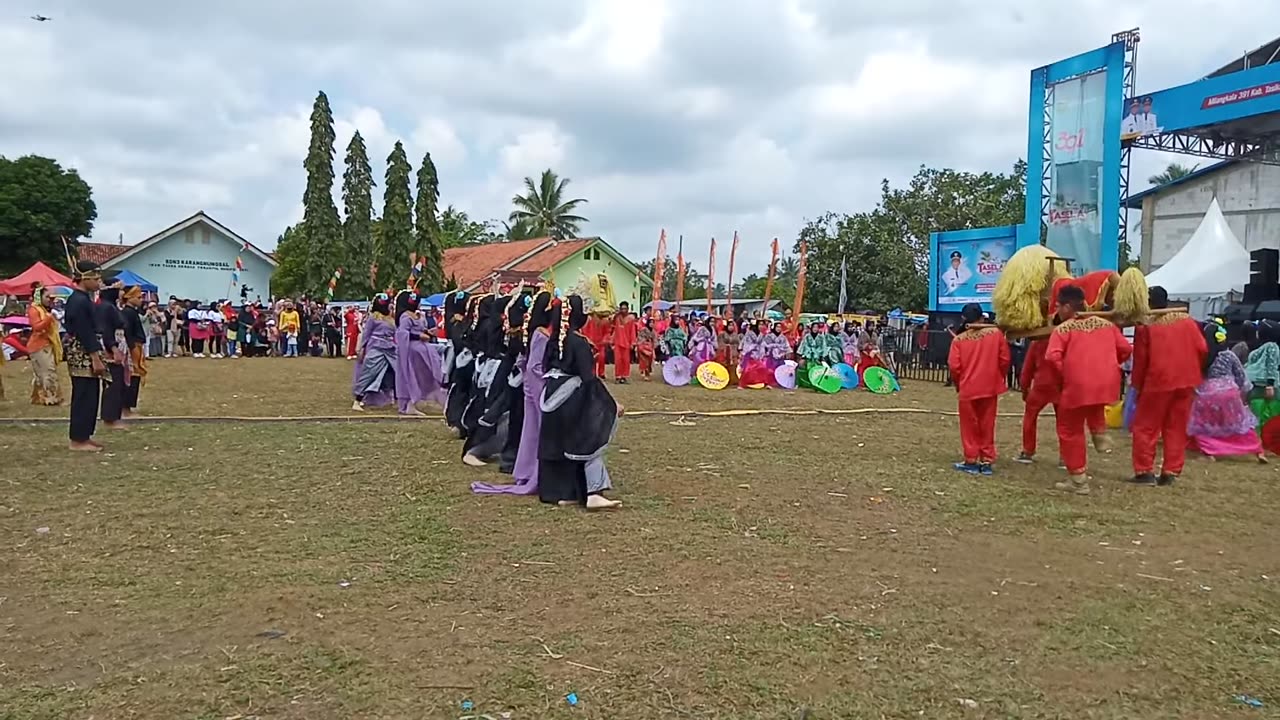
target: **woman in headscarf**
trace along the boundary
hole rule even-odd
[[[695,368],[703,363],[714,359],[716,351],[716,334],[714,328],[714,318],[708,316],[697,325],[690,342],[689,355],[694,364]]]
[[[523,379],[515,364],[521,347],[517,337],[514,342],[508,343],[514,331],[518,336],[525,314],[524,297],[522,293],[517,292],[494,298],[491,310],[481,325],[481,353],[480,376],[476,382],[480,390],[464,415],[464,427],[469,431],[463,450],[463,463],[476,467],[483,466],[495,456],[500,456],[506,447],[510,429],[509,414],[513,392]],[[513,470],[515,448],[506,471]],[[474,425],[470,421],[471,415],[476,412]]]
[[[787,360],[792,356],[792,347],[784,332],[783,323],[777,322],[772,325],[769,333],[764,336],[763,340],[764,362],[771,374]]]
[[[843,361],[852,367],[857,367],[859,362],[861,350],[860,335],[860,329],[855,322],[850,321],[845,323],[843,332],[841,334],[841,346]]]
[[[1196,391],[1188,424],[1189,446],[1211,458],[1239,455],[1253,455],[1263,464],[1267,461],[1257,430],[1258,421],[1242,400],[1251,388],[1245,369],[1237,355],[1226,346],[1226,331],[1218,322],[1205,323],[1205,335],[1209,350],[1209,365],[1205,372],[1205,378]]]
[[[670,319],[670,324],[662,336],[662,342],[667,358],[685,356],[688,336],[679,317]]]
[[[417,403],[430,402],[443,406],[446,396],[439,382],[442,359],[427,321],[419,311],[420,299],[415,291],[406,289],[397,294],[395,302],[396,344],[395,388],[399,415],[424,416],[423,412],[416,407]]]
[[[37,285],[33,290],[33,301],[26,311],[31,333],[27,346],[33,373],[31,399],[32,405],[53,406],[61,405],[64,397],[58,374],[58,364],[63,362],[63,347],[61,342],[60,323],[52,313],[53,297]]]
[[[385,293],[379,293],[372,301],[370,312],[361,333],[353,376],[352,390],[354,398],[352,410],[363,411],[369,406],[380,407],[391,404],[395,400],[396,374],[395,369],[397,356],[395,340],[396,332],[395,320],[391,314],[391,298]]]
[[[469,397],[461,418],[461,425],[465,439],[479,427],[479,421],[487,406],[488,391],[496,376],[502,354],[500,309],[497,297],[491,294],[476,297],[476,312],[466,344],[474,356],[474,370]],[[475,443],[464,441],[464,459],[468,448]]]
[[[1257,340],[1259,344],[1249,355],[1245,367],[1247,377],[1252,386],[1249,397],[1250,409],[1258,419],[1259,432],[1271,418],[1280,415],[1280,398],[1277,398],[1277,385],[1280,385],[1280,343],[1280,325],[1270,320],[1264,320],[1257,323]]]
[[[740,335],[738,323],[730,317],[724,320],[725,332],[718,334],[716,360],[728,371],[730,382],[736,384],[739,378],[740,345],[742,336]]]
[[[545,385],[539,405],[543,415],[539,443],[538,495],[542,502],[563,505],[582,505],[591,510],[615,508],[622,503],[604,497],[603,493],[612,487],[603,458],[616,430],[621,408],[611,396],[604,382],[595,376],[590,345],[580,332],[587,319],[581,296],[572,295],[562,304],[560,313],[553,318],[553,329],[547,345]]]
[[[639,371],[644,381],[650,381],[656,352],[657,342],[657,337],[654,327],[654,320],[650,317],[645,317],[637,334],[637,356],[639,367]]]
[[[762,387],[775,384],[773,370],[768,367],[765,361],[766,357],[765,336],[761,334],[760,319],[753,318],[748,323],[740,341],[740,367],[738,381],[740,387]]]
[[[472,484],[473,492],[483,494],[533,495],[539,491],[539,449],[542,415],[539,404],[544,384],[545,365],[552,313],[559,313],[559,300],[554,300],[550,291],[542,290],[533,297],[520,335],[522,351],[516,363],[521,370],[521,413],[518,445],[513,473],[514,485],[500,485],[478,482]],[[513,414],[509,427],[515,427],[516,420]]]
[[[827,335],[825,323],[819,322],[813,322],[809,328],[809,333],[803,338],[797,351],[797,355],[805,367],[820,364],[831,365],[840,361],[840,356],[835,350]]]

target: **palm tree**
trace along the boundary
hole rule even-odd
[[[1199,165],[1188,167],[1175,162],[1169,164],[1165,170],[1159,174],[1149,177],[1149,182],[1154,186],[1161,186],[1180,179],[1195,172]]]
[[[780,259],[776,273],[776,278],[778,282],[785,285],[789,284],[793,285],[798,281],[799,265],[799,260],[794,257],[788,256]]]
[[[566,178],[560,178],[551,169],[543,170],[538,183],[528,176],[524,180],[526,191],[524,195],[516,195],[511,199],[515,208],[508,217],[511,222],[510,232],[522,226],[533,237],[548,236],[558,238],[574,238],[588,219],[574,213],[586,200],[581,198],[565,199],[565,190],[570,181]]]

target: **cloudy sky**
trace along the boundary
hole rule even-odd
[[[429,149],[441,173],[442,199],[481,219],[504,217],[522,178],[550,167],[571,178],[574,193],[588,199],[589,234],[600,234],[635,259],[651,257],[660,227],[684,236],[690,256],[704,257],[709,238],[743,234],[740,268],[765,264],[773,235],[790,244],[804,220],[828,210],[855,212],[873,207],[881,177],[902,182],[920,165],[1003,171],[1025,153],[1028,73],[1032,68],[1105,44],[1113,31],[1141,26],[1140,92],[1190,81],[1269,39],[1280,25],[1280,4],[1243,0],[889,0],[538,0],[366,0],[360,4],[327,0],[0,0],[0,155],[45,154],[79,169],[94,189],[99,212],[94,240],[135,242],[201,208],[268,250],[283,227],[299,219],[310,104],[317,90],[328,92],[337,120],[339,160],[354,127],[366,136],[378,175],[394,140],[403,139],[415,165]],[[1135,152],[1136,187],[1170,158]]]

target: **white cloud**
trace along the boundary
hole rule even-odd
[[[882,5],[835,0],[658,0],[551,0],[525,4],[496,0],[373,0],[358,6],[327,0],[224,0],[218,3],[158,3],[153,0],[61,0],[51,23],[34,23],[13,12],[0,19],[0,154],[46,154],[79,169],[96,190],[99,238],[138,240],[201,208],[267,247],[284,226],[299,219],[311,100],[324,88],[333,106],[339,164],[354,129],[362,131],[378,181],[393,143],[402,138],[414,167],[429,150],[439,170],[443,203],[457,205],[480,219],[505,217],[522,178],[550,167],[572,180],[572,193],[588,198],[588,230],[638,258],[651,256],[660,226],[686,238],[689,255],[703,266],[708,238],[743,233],[739,275],[765,262],[773,235],[789,247],[802,222],[827,210],[858,211],[873,206],[881,177],[903,182],[922,164],[1004,172],[1026,151],[1027,76],[1032,68],[1105,44],[1112,32],[1142,21],[1140,91],[1190,81],[1268,37],[1280,19],[1280,7],[1243,0],[1151,0],[1030,3],[1007,0],[898,0]],[[1169,160],[1158,153],[1134,155],[1134,189]]]

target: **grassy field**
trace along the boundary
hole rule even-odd
[[[1145,718],[1280,717],[1280,467],[1196,460],[1172,489],[1126,486],[1128,442],[1094,464],[1098,490],[1084,498],[1054,492],[1054,466],[1000,465],[995,478],[969,478],[950,471],[958,443],[955,418],[940,414],[696,417],[678,426],[662,415],[625,420],[609,462],[624,509],[607,515],[548,508],[531,499],[473,496],[468,483],[501,478],[495,470],[467,468],[440,422],[134,422],[128,431],[100,434],[110,452],[92,457],[65,453],[65,427],[18,423],[0,426],[0,718],[307,718],[574,718]],[[152,415],[273,416],[346,415],[350,367],[344,360],[158,360],[143,395],[143,411]],[[638,383],[616,390],[628,410],[895,407],[953,410],[950,390],[909,382],[900,397],[685,389]],[[2,417],[55,417],[66,412],[28,406],[23,363],[2,368],[9,401],[0,403]],[[1000,450],[1017,451],[1017,419],[1000,419]],[[1048,419],[1040,423],[1047,456],[1055,446]],[[1264,707],[1247,708],[1238,695],[1260,699]],[[1002,410],[1021,412],[1013,395]]]

